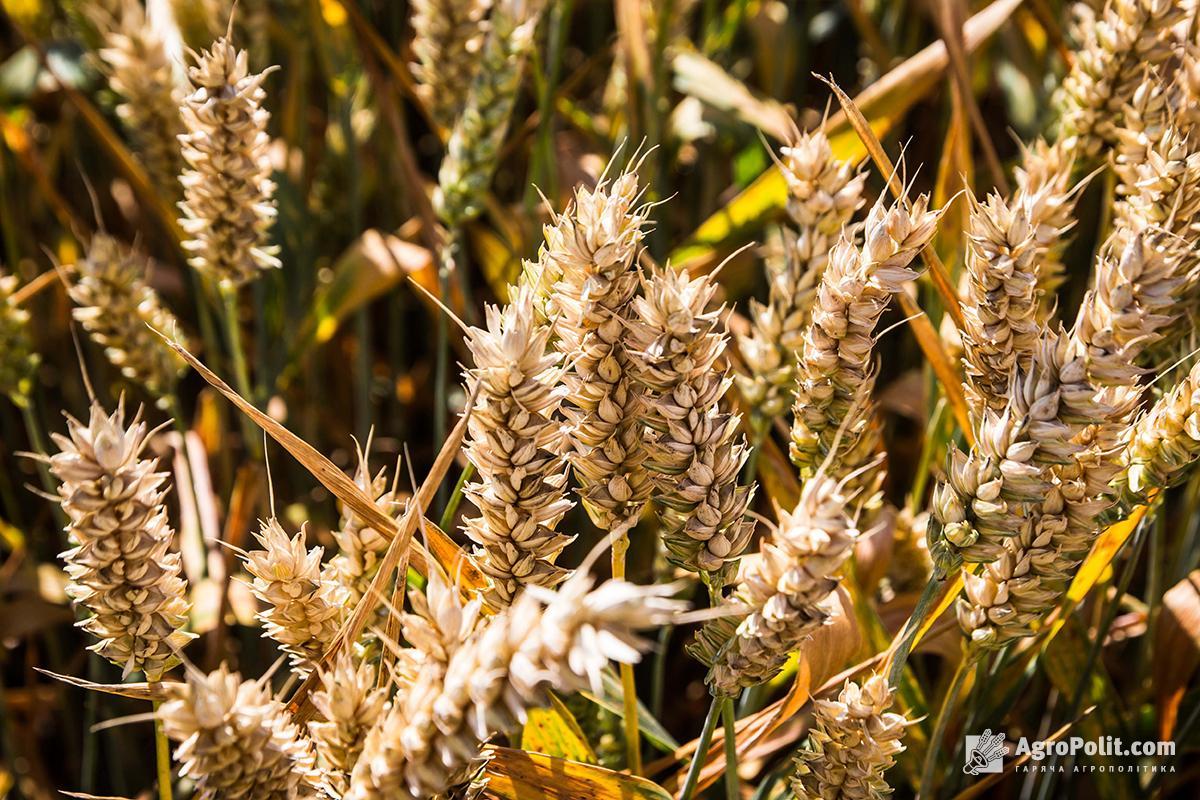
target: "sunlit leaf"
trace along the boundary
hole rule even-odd
[[[483,796],[505,800],[579,800],[583,798],[598,800],[671,800],[671,795],[663,789],[647,780],[597,766],[524,751],[498,747],[489,747],[484,751],[488,761],[485,772],[488,781]]]
[[[521,735],[521,749],[578,762],[597,764],[598,759],[577,721],[561,700],[551,694],[551,708],[532,709],[528,715]]]

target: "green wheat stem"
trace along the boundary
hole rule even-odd
[[[474,475],[475,467],[469,461],[460,473],[449,499],[439,520],[439,527],[443,530],[448,530],[452,522],[463,497],[466,483]]]
[[[978,651],[965,653],[957,667],[950,685],[943,699],[929,743],[922,771],[919,794],[920,797],[933,797],[933,785],[938,755],[941,751],[940,744],[944,737],[954,710],[958,696],[966,679],[970,675],[972,666],[979,655]]]
[[[247,364],[245,358],[238,314],[237,294],[235,287],[221,286],[220,291],[222,299],[230,353],[233,365],[235,382],[237,390],[248,402],[254,402]],[[256,460],[262,457],[261,447],[252,420],[241,414],[241,421],[246,448]]]
[[[724,726],[725,780],[726,796],[727,800],[736,800],[740,797],[739,779],[737,771],[738,761],[736,748],[734,707],[732,698],[726,698],[723,704],[722,715]]]
[[[699,778],[721,711],[725,699],[719,696],[714,696],[711,701],[699,739],[682,788],[678,800],[691,800],[695,793]]]
[[[161,721],[157,716],[162,701],[153,700],[153,707],[155,714],[154,726],[155,734],[156,765],[159,800],[172,800],[171,766],[168,742]],[[156,685],[151,683],[152,688]]]

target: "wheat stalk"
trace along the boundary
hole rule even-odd
[[[461,109],[450,133],[445,156],[439,171],[434,203],[440,218],[449,226],[457,228],[481,211],[515,102],[524,61],[532,46],[537,24],[546,0],[496,0],[489,21],[488,32],[480,53],[465,107]]]
[[[559,355],[548,349],[552,329],[536,319],[532,291],[526,286],[507,307],[488,306],[485,328],[471,328],[466,339],[475,364],[467,373],[468,394],[479,388],[475,409],[469,423],[466,454],[481,480],[466,487],[466,494],[481,514],[466,521],[465,532],[477,544],[476,561],[492,581],[487,594],[489,604],[498,607],[510,602],[520,586],[527,584],[553,586],[568,573],[554,562],[571,537],[555,531],[557,524],[573,505],[567,494],[567,466],[561,454],[562,427],[555,418],[566,388],[560,385]]]
[[[1040,299],[1037,317],[1044,324],[1056,310],[1056,292],[1065,280],[1063,253],[1069,243],[1065,235],[1075,224],[1074,211],[1080,188],[1073,180],[1075,159],[1071,151],[1062,140],[1051,145],[1040,139],[1030,145],[1022,145],[1021,164],[1015,171],[1017,189],[1012,205],[1024,209],[1033,232],[1035,253],[1033,263],[1037,279],[1037,293]]]
[[[862,193],[866,175],[849,163],[837,160],[825,134],[819,130],[798,136],[793,143],[782,149],[782,173],[788,185],[787,211],[791,226],[783,231],[783,257],[778,262],[767,260],[769,289],[767,304],[751,302],[751,334],[739,338],[739,346],[749,373],[738,377],[739,386],[760,427],[781,414],[788,407],[796,377],[796,367],[803,345],[803,334],[831,248],[862,203]]]
[[[859,532],[847,515],[847,501],[836,481],[820,473],[805,482],[799,504],[792,512],[781,512],[777,526],[761,544],[759,557],[744,567],[734,594],[722,604],[731,614],[706,623],[688,651],[710,667],[707,679],[715,694],[731,696],[741,688],[765,682],[779,673],[789,657],[819,627],[830,622],[834,593],[839,584],[837,573],[850,554]]]
[[[91,9],[93,20],[103,36],[103,46],[97,53],[105,68],[110,88],[124,100],[116,108],[117,115],[136,144],[147,170],[158,189],[172,197],[177,196],[179,188],[177,178],[183,163],[179,139],[184,130],[180,107],[183,95],[181,71],[168,55],[165,41],[138,0],[119,0],[114,14],[98,6]]]
[[[176,652],[195,636],[184,631],[189,608],[179,554],[171,551],[173,535],[165,509],[166,475],[156,471],[158,460],[141,457],[150,433],[139,413],[127,426],[123,399],[111,416],[94,400],[86,424],[68,415],[68,433],[51,435],[59,451],[49,458],[50,471],[59,482],[58,494],[69,521],[67,529],[74,546],[62,554],[68,579],[67,594],[92,614],[81,626],[100,641],[88,648],[121,667],[125,676],[139,669],[151,682],[156,681],[178,660]]]
[[[417,0],[413,5],[411,17],[413,36],[411,48],[415,60],[412,70],[420,89],[420,95],[435,122],[444,129],[449,129],[454,123],[456,115],[466,104],[488,31],[486,19],[493,0]]]
[[[304,529],[290,537],[275,518],[262,521],[256,537],[263,549],[246,553],[243,558],[246,569],[253,577],[251,588],[254,594],[267,607],[257,615],[264,626],[264,634],[279,643],[282,649],[290,655],[293,669],[302,676],[307,675],[323,655],[338,632],[344,609],[345,590],[340,584],[324,579],[321,570],[322,547],[306,550]]]
[[[1004,407],[1011,375],[1017,367],[1027,367],[1042,329],[1037,320],[1039,279],[1036,259],[1039,254],[1029,210],[1022,205],[1009,205],[998,195],[992,194],[982,203],[972,196],[967,232],[967,247],[964,260],[966,289],[962,304],[965,325],[961,332],[969,401],[977,414],[983,407]]]
[[[748,543],[754,525],[744,515],[753,497],[753,488],[737,484],[748,453],[745,438],[738,431],[740,416],[729,412],[724,397],[731,384],[728,367],[722,360],[727,338],[721,322],[721,308],[710,308],[716,285],[707,274],[691,279],[687,273],[657,268],[642,280],[643,294],[634,300],[626,351],[630,353],[635,380],[643,387],[642,420],[648,428],[646,468],[654,474],[656,500],[662,505],[662,538],[669,560],[689,570],[708,573],[721,579]]]
[[[72,269],[76,279],[67,291],[77,306],[72,315],[104,349],[105,354],[124,376],[139,384],[163,403],[169,402],[177,381],[185,366],[183,360],[164,344],[157,331],[173,333],[179,329],[175,317],[163,307],[156,293],[145,281],[149,260],[105,233],[96,233],[89,244],[86,256]]]
[[[367,800],[381,797],[422,799],[438,796],[468,779],[484,742],[496,734],[512,732],[523,723],[527,709],[548,704],[547,690],[570,692],[599,687],[603,668],[611,661],[635,662],[646,645],[634,631],[663,623],[681,608],[681,602],[667,599],[671,586],[637,587],[616,579],[596,587],[589,576],[578,571],[555,591],[536,586],[526,587],[510,606],[486,621],[456,648],[445,662],[435,658],[421,664],[411,681],[400,687],[389,711],[367,736],[366,748],[354,771],[348,800]]]
[[[568,423],[568,455],[586,512],[602,530],[612,531],[636,517],[653,491],[644,460],[641,386],[635,381],[625,340],[640,279],[632,266],[647,222],[635,173],[630,170],[592,190],[578,188],[573,205],[548,230],[537,264],[527,266],[526,281],[535,287],[553,286],[544,310],[552,320],[556,346],[568,368],[562,378],[568,392],[561,410]]]
[[[832,250],[820,284],[811,322],[806,329],[799,365],[790,456],[805,478],[814,474],[827,459],[838,478],[854,474],[874,461],[881,437],[873,416],[871,398],[876,373],[872,359],[876,326],[892,297],[918,276],[909,264],[932,237],[942,212],[928,210],[928,196],[922,194],[910,207],[900,201],[888,206],[882,199],[873,206],[863,227],[863,243],[860,248],[843,238]],[[869,503],[883,476],[878,470],[868,471],[857,478],[857,485],[867,490],[861,497]]]
[[[892,691],[882,675],[873,674],[860,684],[847,680],[836,700],[815,700],[813,704],[814,723],[807,748],[800,751],[791,780],[792,791],[799,800],[829,800],[834,797],[849,800],[875,800],[890,796],[892,791],[883,774],[894,765],[896,756],[905,749],[901,741],[910,722],[903,715],[888,710],[893,704]]]
[[[191,92],[184,98],[181,110],[185,132],[180,138],[183,157],[188,166],[179,177],[184,190],[180,224],[188,238],[184,243],[191,265],[220,285],[234,287],[256,279],[263,269],[279,267],[275,248],[267,244],[269,230],[276,215],[267,129],[270,113],[261,105],[266,96],[261,84],[274,68],[252,74],[247,51],[238,49],[223,37],[196,58],[196,64],[188,69]]]
[[[1058,103],[1062,110],[1060,137],[1065,139],[1069,148],[1091,159],[1116,142],[1116,129],[1123,117],[1123,110],[1143,80],[1146,68],[1162,65],[1174,55],[1180,46],[1170,29],[1187,18],[1186,6],[1171,0],[1108,0],[1099,13],[1084,4],[1075,4],[1079,17],[1076,27],[1081,46],[1076,52],[1074,65],[1059,88]]]
[[[280,703],[272,698],[264,682],[242,681],[240,675],[222,666],[210,674],[191,674],[186,684],[172,684],[171,699],[160,707],[158,716],[168,737],[180,743],[173,756],[180,764],[180,776],[194,780],[200,800],[293,800],[317,796],[313,750]]]
[[[1100,529],[1100,515],[1107,506],[1106,491],[1112,468],[1080,439],[1080,433],[1111,418],[1113,411],[1099,402],[1097,392],[1087,379],[1084,352],[1078,341],[1063,333],[1048,332],[1035,352],[1030,369],[1017,371],[1004,412],[985,411],[977,432],[977,446],[968,456],[953,452],[947,481],[938,487],[934,497],[934,514],[938,524],[931,532],[931,551],[940,570],[947,571],[966,561],[985,564],[981,572],[963,569],[964,597],[958,601],[959,623],[976,648],[996,648],[1016,638],[1032,635],[1035,625],[1054,605]]]

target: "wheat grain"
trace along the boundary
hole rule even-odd
[[[710,667],[708,679],[714,693],[731,697],[739,688],[763,683],[778,674],[791,654],[819,627],[827,623],[832,615],[831,600],[839,582],[837,573],[851,552],[859,532],[846,514],[847,500],[835,480],[819,474],[805,482],[799,504],[793,511],[781,513],[777,527],[761,544],[759,557],[744,568],[734,594],[723,603],[733,614],[706,623],[688,651]]]
[[[322,778],[340,795],[348,788],[349,776],[363,749],[367,733],[382,716],[387,698],[387,689],[377,686],[376,668],[369,662],[355,663],[344,651],[330,667],[321,673],[322,686],[312,696],[313,705],[322,718],[308,724]]]
[[[164,343],[157,331],[170,335],[176,335],[178,326],[174,316],[162,306],[157,295],[145,280],[149,262],[146,258],[105,233],[96,233],[89,244],[86,257],[74,266],[76,280],[67,291],[77,306],[72,315],[104,349],[105,354],[124,376],[139,384],[163,403],[168,400],[185,365],[182,359]]]
[[[833,249],[821,280],[810,324],[806,329],[798,370],[798,382],[789,455],[805,477],[812,475],[828,457],[838,479],[856,472],[874,461],[880,437],[870,398],[875,378],[872,356],[875,328],[894,293],[901,290],[918,275],[909,266],[919,251],[930,241],[942,212],[928,210],[928,197],[922,194],[909,208],[899,202],[889,206],[881,200],[872,207],[863,229],[864,242],[860,249],[843,238]],[[869,502],[883,476],[878,469],[860,475],[857,485],[866,489],[861,498]],[[831,453],[838,438],[837,453]]]
[[[181,70],[169,58],[165,42],[137,0],[121,0],[114,15],[97,7],[91,15],[104,40],[104,45],[97,54],[105,66],[110,87],[123,101],[116,108],[117,115],[136,145],[148,172],[159,190],[171,197],[179,194],[177,180],[182,164],[179,136],[184,131],[180,108],[183,91]]]
[[[977,444],[970,456],[954,453],[947,481],[935,492],[934,513],[938,525],[931,529],[931,553],[943,572],[965,561],[984,563],[982,572],[963,571],[965,597],[958,602],[958,621],[975,647],[993,648],[1033,633],[1034,625],[1055,605],[1072,573],[1090,547],[1100,527],[1100,518],[1107,505],[1106,491],[1112,468],[1081,435],[1112,418],[1113,410],[1103,405],[1087,376],[1083,347],[1072,337],[1060,332],[1046,334],[1035,353],[1030,369],[1017,374],[1004,412],[985,411],[977,432]]]
[[[640,279],[632,266],[647,222],[635,171],[626,171],[610,183],[602,183],[593,190],[578,188],[573,204],[546,232],[546,242],[535,265],[527,266],[526,281],[535,287],[554,287],[545,302],[545,311],[553,321],[555,345],[568,367],[562,378],[568,392],[561,410],[568,424],[569,458],[586,512],[600,528],[609,532],[635,518],[650,497],[652,486],[644,461],[641,388],[634,378],[625,340]]]
[[[223,37],[196,58],[196,64],[187,70],[192,91],[184,98],[181,110],[185,133],[180,137],[183,157],[188,166],[179,177],[184,190],[180,224],[188,238],[184,244],[192,266],[221,285],[237,286],[256,279],[263,269],[280,267],[275,248],[267,244],[269,231],[276,215],[267,129],[270,114],[262,105],[266,95],[261,85],[272,69],[251,73],[248,54]]]
[[[412,52],[416,60],[412,68],[420,89],[420,95],[436,124],[447,130],[454,124],[455,117],[466,104],[488,29],[486,17],[494,0],[419,0],[413,3],[411,22],[413,31]]]
[[[365,750],[354,771],[348,800],[390,797],[417,800],[438,796],[468,779],[480,755],[481,744],[496,734],[512,732],[521,725],[529,708],[548,704],[547,690],[571,692],[600,686],[602,670],[612,660],[633,664],[647,644],[634,633],[638,629],[665,623],[682,605],[668,598],[670,586],[639,587],[613,580],[594,588],[593,579],[577,572],[555,591],[536,586],[527,586],[509,607],[487,620],[443,662],[423,665],[411,685],[403,686],[383,720],[369,733]]]
[[[223,665],[208,675],[190,675],[187,684],[175,684],[174,696],[157,711],[167,736],[180,743],[173,756],[181,764],[180,775],[196,783],[196,796],[202,800],[292,800],[316,797],[313,748],[290,720],[283,706],[271,697],[264,683],[243,680]]]
[[[1011,375],[1017,367],[1028,365],[1042,329],[1038,321],[1038,277],[1036,263],[1038,251],[1028,209],[1020,205],[1009,205],[996,193],[981,203],[972,196],[967,233],[967,247],[964,261],[966,289],[962,304],[965,323],[962,331],[963,353],[969,399],[976,414],[984,407],[1004,407]]]
[[[860,685],[852,681],[846,682],[836,700],[814,700],[814,726],[809,736],[809,746],[800,752],[791,781],[792,790],[800,800],[874,800],[890,796],[892,791],[883,774],[894,765],[896,755],[905,749],[901,741],[909,721],[901,714],[888,711],[893,703],[892,691],[882,675],[872,674]]]
[[[148,427],[139,415],[126,425],[123,398],[113,415],[107,415],[99,403],[92,401],[87,425],[68,415],[68,435],[52,434],[59,451],[49,458],[50,470],[60,483],[58,493],[69,521],[67,530],[75,546],[63,553],[68,580],[67,595],[93,614],[81,626],[100,641],[88,648],[123,668],[124,676],[141,669],[149,681],[157,681],[177,660],[176,652],[194,636],[184,631],[189,608],[179,554],[171,551],[173,537],[164,503],[168,487],[165,474],[156,471],[157,460],[140,457],[148,442]]]
[[[634,379],[643,387],[642,420],[648,428],[646,467],[654,474],[657,500],[662,506],[662,538],[670,561],[692,571],[704,572],[721,579],[746,546],[754,527],[744,516],[753,496],[753,488],[737,484],[748,453],[745,439],[738,431],[740,416],[729,413],[723,398],[731,382],[722,357],[727,339],[721,323],[721,309],[710,308],[716,285],[707,274],[691,279],[687,273],[657,268],[642,280],[643,294],[634,299],[626,350],[631,356]]]
[[[477,66],[467,99],[451,130],[445,157],[440,168],[434,202],[439,216],[448,226],[457,227],[480,213],[515,102],[524,61],[532,46],[537,24],[546,0],[495,0],[487,36],[477,60]]]
[[[339,527],[332,533],[340,551],[329,562],[326,568],[329,580],[338,583],[346,592],[346,602],[348,606],[354,605],[366,594],[372,580],[377,572],[390,540],[382,533],[365,522],[348,507],[343,506]],[[371,474],[366,450],[360,450],[354,480],[355,484],[386,514],[393,516],[397,513],[398,501],[394,486],[390,485],[384,470]]]
[[[787,210],[791,226],[783,232],[783,259],[768,261],[769,294],[767,304],[751,303],[751,335],[739,337],[739,345],[750,374],[739,377],[739,386],[760,427],[786,410],[796,378],[796,366],[803,343],[803,333],[830,250],[863,201],[862,195],[866,174],[855,169],[854,165],[834,158],[829,140],[820,130],[800,136],[782,151],[782,173],[788,185]]]
[[[1040,138],[1030,146],[1022,145],[1021,164],[1015,171],[1017,190],[1012,205],[1024,209],[1033,232],[1035,252],[1033,263],[1037,279],[1037,291],[1039,298],[1038,321],[1046,323],[1056,310],[1057,290],[1065,280],[1064,251],[1070,242],[1065,235],[1075,224],[1074,209],[1081,187],[1073,182],[1075,159],[1068,147],[1061,141],[1050,145]]]
[[[492,582],[487,594],[488,604],[499,607],[508,604],[522,584],[553,586],[568,573],[554,562],[571,537],[554,530],[572,504],[567,494],[567,465],[561,454],[562,427],[555,418],[566,388],[560,385],[559,354],[549,350],[550,326],[537,322],[531,289],[525,287],[507,307],[488,306],[485,328],[471,328],[466,339],[475,364],[467,373],[468,395],[480,388],[468,428],[466,456],[475,467],[480,480],[466,487],[465,493],[481,514],[466,521],[465,532],[477,545],[476,560]]]
[[[1145,78],[1145,70],[1166,63],[1180,47],[1170,29],[1188,17],[1184,5],[1171,0],[1109,0],[1098,13],[1083,3],[1074,6],[1080,16],[1076,28],[1081,44],[1070,72],[1063,80],[1058,97],[1062,113],[1060,137],[1066,140],[1068,148],[1091,160],[1104,148],[1116,144],[1116,129],[1123,117],[1123,110]]]
[[[1125,445],[1122,456],[1123,474],[1116,489],[1129,505],[1146,501],[1152,490],[1162,490],[1181,482],[1188,473],[1188,469],[1200,456],[1200,365],[1196,365],[1171,391],[1160,397],[1142,417],[1124,433]]]
[[[247,570],[253,577],[251,588],[255,596],[268,607],[257,615],[265,629],[264,634],[279,643],[290,656],[293,669],[303,677],[321,657],[338,632],[344,608],[345,590],[338,584],[324,578],[321,573],[322,548],[305,549],[305,533],[302,529],[290,538],[275,518],[262,521],[256,538],[264,549],[247,553],[243,558]]]

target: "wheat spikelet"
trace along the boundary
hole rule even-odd
[[[325,568],[329,579],[345,589],[347,606],[353,606],[365,595],[390,542],[383,534],[363,521],[349,507],[343,507],[338,528],[332,533],[338,545],[338,554],[333,557]],[[390,485],[384,470],[371,474],[366,450],[361,450],[358,455],[359,460],[354,479],[356,485],[386,514],[393,515],[397,512],[398,501],[395,487]]]
[[[73,271],[76,279],[67,292],[77,305],[72,315],[104,349],[106,356],[124,375],[164,402],[172,392],[185,364],[175,352],[165,345],[155,330],[172,335],[178,327],[174,316],[162,306],[156,293],[145,282],[148,260],[105,233],[96,233],[89,244],[86,257],[77,263]]]
[[[290,656],[293,669],[302,676],[307,674],[323,654],[338,632],[344,606],[344,591],[340,585],[323,578],[321,571],[322,548],[305,549],[305,532],[301,530],[290,538],[275,518],[261,522],[256,538],[264,549],[247,553],[243,558],[247,571],[253,576],[251,588],[255,596],[268,607],[257,615],[265,629],[265,635],[276,641]]]
[[[412,52],[417,61],[411,66],[420,88],[420,94],[435,122],[446,130],[452,126],[458,113],[466,104],[487,31],[486,17],[493,0],[419,0],[413,3],[411,22],[413,31]]]
[[[1129,505],[1145,501],[1151,490],[1162,490],[1179,483],[1187,473],[1187,468],[1200,458],[1200,365],[1196,365],[1170,392],[1159,398],[1145,414],[1126,430],[1122,458],[1123,472],[1117,488]]]
[[[492,176],[517,95],[523,63],[532,46],[536,27],[546,0],[495,0],[487,36],[477,60],[477,66],[466,103],[452,128],[445,157],[440,168],[435,203],[440,218],[449,226],[456,227],[479,213]]]
[[[640,587],[620,581],[609,581],[594,589],[591,577],[577,572],[554,591],[538,586],[527,587],[510,606],[486,621],[451,654],[448,661],[422,664],[413,683],[402,686],[388,713],[370,733],[353,775],[348,800],[370,800],[383,797],[419,800],[438,796],[468,779],[483,742],[498,734],[514,732],[524,720],[527,709],[548,704],[547,690],[570,692],[599,686],[602,670],[612,661],[635,663],[646,644],[634,631],[666,622],[683,604],[667,598],[672,587]]]
[[[568,423],[569,460],[579,485],[585,511],[602,530],[611,531],[636,516],[649,498],[652,486],[644,461],[641,387],[634,379],[625,341],[639,278],[632,265],[647,222],[635,173],[630,171],[591,190],[578,188],[573,205],[546,232],[546,240],[537,264],[527,266],[526,281],[535,287],[553,286],[545,302],[545,311],[553,321],[556,347],[569,367],[562,377],[568,392],[561,411]]]
[[[1104,147],[1116,144],[1116,127],[1122,118],[1124,108],[1144,80],[1146,68],[1162,65],[1179,49],[1179,43],[1169,29],[1188,17],[1185,5],[1172,0],[1109,0],[1099,13],[1081,3],[1074,6],[1080,15],[1076,31],[1082,44],[1076,52],[1075,63],[1061,85],[1058,100],[1062,110],[1060,137],[1067,140],[1067,146],[1090,160]]]
[[[805,477],[813,475],[833,450],[835,437],[840,437],[836,452],[829,461],[840,479],[873,461],[879,442],[879,432],[872,414],[871,396],[875,373],[871,357],[875,328],[893,294],[918,276],[909,266],[919,251],[931,240],[941,212],[928,210],[928,197],[922,194],[909,209],[898,202],[889,207],[881,200],[872,207],[864,226],[864,243],[860,249],[843,238],[832,250],[820,284],[812,318],[806,330],[798,368],[798,380],[791,437],[790,457]],[[868,501],[882,475],[864,474],[858,484],[871,489],[862,495]]]
[[[237,286],[257,278],[261,270],[280,266],[273,247],[267,245],[268,233],[276,215],[267,129],[270,113],[261,106],[266,95],[261,84],[273,68],[259,73],[250,72],[248,55],[223,37],[196,58],[196,64],[187,70],[192,91],[184,98],[181,109],[185,132],[180,138],[183,156],[188,166],[179,178],[184,190],[180,225],[189,238],[184,244],[191,266],[221,285]]]
[[[1064,251],[1069,243],[1065,235],[1075,224],[1074,210],[1080,187],[1073,182],[1075,159],[1062,141],[1050,145],[1040,139],[1030,146],[1022,145],[1021,164],[1015,171],[1017,192],[1012,205],[1025,209],[1033,232],[1035,252],[1033,263],[1037,279],[1037,292],[1039,299],[1038,321],[1044,323],[1053,315],[1058,289],[1065,280],[1065,266],[1062,260]]]
[[[34,350],[29,328],[30,314],[12,299],[19,282],[15,275],[0,275],[0,350],[5,354],[0,360],[0,390],[19,406],[26,405],[40,358]]]
[[[367,733],[383,715],[387,698],[387,689],[377,686],[376,670],[373,664],[366,661],[356,664],[344,651],[330,668],[321,673],[322,687],[312,694],[312,703],[322,719],[308,723],[322,777],[341,795],[348,787],[349,776],[363,749]]]
[[[148,441],[148,427],[139,415],[126,426],[123,398],[113,415],[107,415],[99,404],[93,401],[87,425],[68,415],[68,433],[51,435],[60,452],[49,458],[50,470],[60,483],[58,492],[69,521],[67,530],[75,546],[61,554],[66,563],[69,596],[93,614],[81,626],[100,640],[89,649],[122,667],[125,676],[138,669],[154,682],[177,661],[176,651],[194,637],[183,630],[189,610],[178,552],[171,552],[173,534],[165,510],[166,475],[156,471],[157,460],[140,457]]]
[[[859,532],[846,514],[847,501],[836,482],[820,473],[804,483],[800,502],[792,512],[781,512],[777,528],[761,543],[759,559],[745,565],[737,589],[724,603],[738,614],[708,622],[700,631],[688,651],[711,667],[707,679],[714,693],[732,697],[741,687],[757,685],[777,675],[791,654],[819,627],[829,622],[832,612],[830,602],[839,583],[837,573],[850,554]]]
[[[1118,229],[1097,258],[1093,285],[1085,297],[1078,312],[1073,335],[1086,348],[1089,378],[1100,387],[1134,387],[1145,370],[1136,365],[1146,349],[1161,338],[1161,332],[1178,315],[1176,296],[1189,279],[1184,273],[1184,263],[1178,242],[1169,235],[1154,230],[1134,235],[1127,229]]]
[[[686,272],[658,268],[642,281],[644,293],[633,301],[634,312],[627,344],[636,381],[643,386],[643,420],[649,429],[646,467],[655,474],[656,498],[662,506],[663,538],[669,560],[687,569],[721,576],[747,545],[754,525],[744,517],[753,495],[752,487],[738,485],[739,475],[749,453],[743,436],[737,432],[740,416],[729,413],[723,398],[731,383],[726,365],[721,361],[727,338],[720,320],[721,309],[709,309],[716,286],[709,275],[691,279]]]
[[[902,714],[887,711],[893,704],[892,691],[883,676],[873,673],[860,685],[848,680],[835,700],[814,700],[814,725],[809,737],[809,747],[799,752],[791,782],[792,789],[799,800],[873,800],[890,796],[892,791],[883,774],[895,764],[895,756],[904,750],[902,741],[908,721]]]
[[[316,778],[311,745],[290,720],[283,706],[271,697],[266,686],[256,681],[242,681],[239,674],[230,672],[223,665],[211,673],[189,676],[188,682],[174,689],[175,696],[158,710],[166,736],[180,743],[173,756],[181,764],[180,775],[196,782],[196,797],[202,800],[291,800],[318,796],[313,784]]]
[[[962,305],[965,324],[962,331],[963,352],[969,400],[976,412],[985,407],[1001,408],[1005,405],[1010,377],[1016,367],[1028,365],[1041,330],[1038,320],[1038,283],[1035,235],[1028,210],[1020,205],[1009,205],[998,195],[992,194],[982,203],[972,197],[967,234],[967,247],[964,260],[966,285]]]
[[[555,418],[565,390],[560,384],[559,354],[548,350],[551,326],[537,322],[531,288],[521,288],[508,307],[488,306],[485,328],[472,328],[466,338],[475,364],[467,373],[468,395],[480,387],[468,427],[467,458],[475,466],[480,480],[468,486],[465,493],[481,513],[464,524],[467,535],[479,546],[476,551],[478,564],[492,581],[486,597],[491,606],[506,606],[522,584],[553,586],[568,573],[554,562],[571,537],[554,529],[572,504],[567,494],[567,465],[560,454],[562,433]]]
[[[783,149],[782,171],[788,186],[787,212],[792,226],[783,233],[784,254],[778,264],[768,260],[769,291],[767,304],[751,303],[751,335],[739,337],[739,345],[750,374],[738,378],[742,394],[762,424],[780,415],[787,407],[796,377],[796,366],[803,343],[803,333],[829,253],[837,238],[861,205],[865,175],[849,163],[834,159],[828,138],[819,130],[799,136],[794,143]]]
[[[1105,493],[1113,472],[1107,458],[1099,458],[1081,434],[1113,417],[1113,410],[1102,405],[1092,384],[1087,379],[1082,346],[1064,333],[1049,333],[1040,344],[1029,371],[1017,373],[1007,408],[1002,412],[986,411],[978,429],[976,448],[968,458],[955,453],[948,480],[934,495],[934,513],[938,523],[931,531],[931,552],[943,572],[966,560],[985,563],[982,572],[963,571],[965,597],[958,601],[958,621],[974,646],[987,649],[1033,633],[1035,623],[1053,608],[1073,573],[1099,532],[1102,513],[1109,504]]]
[[[173,197],[178,195],[178,177],[182,164],[179,136],[184,132],[180,108],[182,97],[181,76],[168,56],[165,43],[138,0],[121,0],[114,15],[98,7],[90,14],[103,37],[104,46],[97,53],[104,66],[110,87],[123,101],[116,108],[116,114],[135,143],[147,170],[158,189]]]
[[[1186,237],[1194,236],[1197,226],[1197,214],[1200,210],[1200,153],[1191,139],[1172,126],[1167,126],[1156,136],[1127,128],[1118,129],[1123,143],[1117,155],[1116,167],[1120,181],[1118,188],[1120,199],[1114,207],[1115,225],[1137,232],[1149,226]]]

